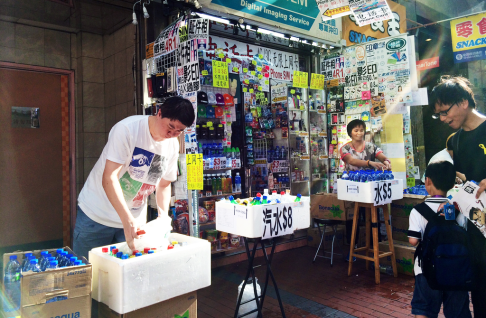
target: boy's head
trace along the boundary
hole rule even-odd
[[[428,165],[425,172],[425,186],[428,193],[432,195],[435,194],[445,194],[454,186],[455,182],[456,175],[455,170],[453,164],[447,161],[438,161],[440,162],[435,162]]]
[[[433,119],[439,119],[454,129],[459,129],[465,120],[469,111],[476,108],[476,104],[473,91],[472,90],[472,85],[468,79],[461,77],[442,76],[439,84],[434,87],[430,95],[430,106],[433,111]]]
[[[364,121],[357,119],[355,119],[348,123],[347,128],[347,132],[350,138],[351,137],[353,139],[357,139],[352,137],[354,134],[355,136],[360,133],[364,136],[364,135],[366,132],[366,125]]]

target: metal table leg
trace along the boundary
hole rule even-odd
[[[271,264],[276,245],[276,240],[272,240],[272,247],[271,252],[269,258],[268,256],[264,245],[264,241],[262,240],[261,239],[261,244],[263,253],[267,268],[266,275],[265,283],[262,294],[261,303],[262,308],[268,284],[269,277],[271,277],[275,290],[279,304],[282,316],[284,318],[286,317],[281,299],[276,281],[273,274],[271,267]]]

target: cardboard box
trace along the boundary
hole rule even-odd
[[[318,228],[309,228],[307,231],[307,246],[318,247],[321,239]],[[326,226],[326,230],[322,248],[320,249],[330,250],[333,238],[334,232],[331,226]],[[343,245],[345,233],[344,226],[338,226],[334,243],[334,247]],[[323,229],[321,226],[321,234]]]
[[[106,304],[100,303],[98,305],[98,318],[145,318],[149,317],[154,318],[163,318],[186,317],[197,317],[197,292],[194,291],[189,293],[175,297],[159,303],[146,307],[124,314],[117,313],[109,308]]]
[[[289,196],[292,202],[275,204],[247,206],[233,204],[228,201],[220,201],[216,202],[216,230],[250,238],[269,238],[292,234],[297,230],[302,229],[306,229],[310,227],[310,197],[306,196],[302,196],[300,202],[293,202],[297,198],[294,196]]]
[[[398,241],[394,240],[395,257],[397,265],[397,271],[400,273],[405,274],[410,276],[414,276],[414,255],[416,248],[406,241]],[[388,252],[389,248],[388,241],[379,243],[379,250],[384,252]],[[380,265],[391,266],[391,257],[389,256],[380,259]]]
[[[25,318],[35,317],[40,318],[61,317],[70,315],[80,317],[91,317],[91,297],[92,265],[83,257],[79,257],[87,265],[61,268],[56,270],[36,273],[31,272],[23,273],[21,279],[21,299],[20,312],[16,315]],[[31,252],[39,259],[41,250],[29,251],[13,253],[4,253],[3,258],[4,264],[7,264],[11,255],[17,255],[19,263],[22,263],[25,253]],[[65,300],[47,303],[45,302],[57,296],[67,296]],[[75,255],[69,247],[65,247],[64,250],[71,254]],[[56,249],[47,249],[52,255],[56,255]],[[13,312],[9,315],[15,316]]]
[[[392,230],[392,236],[393,240],[402,241],[408,241],[408,237],[409,219],[408,217],[392,217],[392,222],[391,226]]]
[[[394,217],[403,217],[401,218],[409,217],[413,207],[425,201],[426,196],[420,195],[404,194],[403,199],[399,200],[392,201],[390,205],[391,209],[391,216]]]
[[[391,191],[391,200],[398,200],[403,198],[403,180],[399,179],[390,180],[384,181],[377,181],[362,183],[364,182],[358,182],[346,180],[338,179],[337,184],[338,188],[337,189],[338,198],[341,200],[368,203],[374,203],[374,199],[373,192],[374,188],[379,184],[385,183],[390,185],[392,187],[388,190]]]
[[[93,299],[104,304],[117,313],[122,314],[128,313],[208,286],[211,284],[211,258],[210,245],[208,241],[175,233],[170,233],[169,241],[187,242],[187,246],[177,248],[169,250],[159,251],[152,255],[122,260],[102,253],[102,247],[92,249],[89,253],[89,258],[93,266]],[[115,245],[119,246],[124,243]]]
[[[322,194],[311,195],[311,217],[314,218],[334,220],[339,220],[346,221],[345,204],[344,200],[338,200],[337,194],[329,193],[324,193]]]

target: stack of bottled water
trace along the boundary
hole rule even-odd
[[[426,189],[425,190],[425,185],[419,185],[412,187],[405,189],[404,189],[403,193],[406,194],[423,195],[428,195],[428,193]]]
[[[394,178],[392,171],[370,170],[359,170],[355,171],[348,171],[350,172],[345,171],[342,176],[342,180],[346,180],[358,182],[369,182],[376,181],[393,180]]]

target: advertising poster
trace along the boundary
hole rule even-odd
[[[349,0],[316,0],[319,9],[321,13],[321,17],[323,21],[340,17],[347,15],[351,13],[349,6]]]
[[[452,45],[455,63],[469,62],[470,61],[485,59],[486,57],[486,50],[484,49],[486,46],[486,13],[483,13],[450,21],[452,40]]]
[[[393,18],[393,14],[385,0],[349,0],[349,6],[354,15],[359,26],[364,26],[373,23],[381,22],[385,20],[389,20]]]

